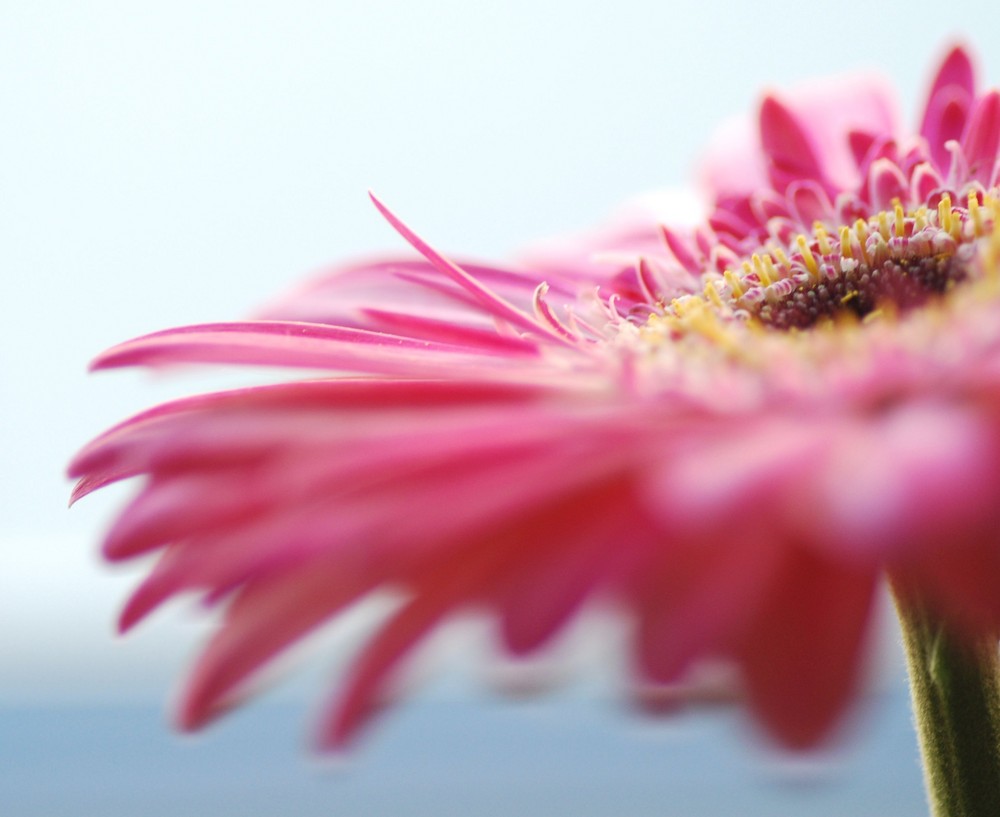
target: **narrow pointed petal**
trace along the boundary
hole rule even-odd
[[[135,365],[147,366],[187,362],[297,367],[386,374],[433,375],[463,363],[470,366],[469,351],[463,347],[383,333],[321,325],[263,321],[259,322],[197,325],[147,335],[109,349],[92,363],[94,370]],[[476,365],[483,366],[488,358],[476,357]]]
[[[452,610],[475,597],[493,572],[498,568],[503,553],[497,549],[481,548],[475,556],[440,565],[415,590],[412,600],[405,604],[380,630],[356,661],[349,674],[347,682],[329,713],[321,722],[317,739],[321,748],[344,749],[357,735],[361,728],[378,712],[399,665],[421,640]]]
[[[432,248],[408,227],[373,194],[369,195],[379,211],[400,235],[428,260],[437,270],[473,295],[482,306],[497,318],[531,333],[551,337],[551,333],[547,332],[530,316],[489,290],[465,271],[447,259]]]
[[[762,147],[771,162],[772,174],[779,170],[782,179],[795,177],[823,181],[823,171],[812,140],[793,112],[774,96],[768,95],[761,105],[759,122]],[[788,184],[774,185],[782,193]]]
[[[975,73],[972,61],[967,51],[961,46],[956,46],[946,54],[931,83],[920,126],[919,133],[927,139],[934,150],[938,145],[943,146],[941,114],[945,110],[941,100],[948,98],[972,99],[975,94]]]
[[[661,225],[661,231],[664,239],[670,251],[681,265],[690,273],[695,274],[700,272],[701,266],[687,242],[675,231],[664,225]]]
[[[227,611],[225,622],[201,655],[183,691],[177,712],[177,724],[184,730],[196,730],[232,706],[230,695],[263,665],[314,628],[372,588],[372,576],[367,576],[356,566],[342,560],[319,566],[313,565],[284,574],[280,573],[244,588]]]
[[[1000,92],[994,90],[984,95],[978,102],[971,116],[962,140],[963,149],[968,165],[968,175],[983,184],[989,184],[997,164],[1000,147]]]

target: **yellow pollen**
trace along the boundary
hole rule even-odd
[[[704,289],[704,293],[713,304],[720,308],[723,308],[723,303],[717,289],[712,281],[708,281]]]
[[[809,247],[806,237],[800,234],[797,238],[796,243],[802,255],[805,264],[809,272],[815,277],[819,278],[819,268],[814,255]]]
[[[698,334],[716,343],[722,348],[732,352],[737,348],[735,340],[731,333],[727,332],[726,328],[710,310],[703,308],[693,312],[685,323],[685,328]]]
[[[989,228],[989,240],[985,242],[981,250],[982,265],[986,275],[994,285],[1000,278],[1000,202],[988,194],[984,198],[983,206],[989,209],[992,222]]]
[[[898,238],[904,236],[905,232],[905,214],[902,206],[898,199],[894,201],[895,234]]]
[[[851,234],[849,228],[845,226],[840,228],[840,254],[842,258],[853,259],[853,252],[851,244]]]
[[[918,232],[924,229],[928,226],[928,209],[924,206],[920,206],[914,215],[914,232]]]
[[[832,254],[832,248],[829,242],[827,233],[822,223],[818,221],[813,224],[814,233],[816,237],[819,250],[822,255],[826,256]]]
[[[699,299],[695,298],[690,298],[682,299],[676,298],[671,301],[671,308],[676,316],[681,317],[689,311],[689,307],[688,304]]]
[[[976,193],[974,191],[969,193],[968,200],[968,209],[973,225],[975,237],[981,237],[984,233],[984,227],[982,215],[980,207]]]
[[[781,247],[774,246],[771,250],[774,257],[786,272],[790,267],[790,261],[786,254]]]
[[[744,292],[743,288],[738,278],[732,271],[727,269],[724,273],[724,279],[729,286],[733,297],[737,299],[743,296]]]
[[[845,295],[840,299],[840,303],[843,305],[858,297],[859,295],[858,291],[852,290]]]
[[[885,211],[880,211],[877,217],[879,233],[886,242],[891,238],[889,227],[888,216]]]
[[[952,202],[949,194],[945,193],[940,200],[937,208],[939,225],[944,230],[951,233],[952,229]]]
[[[859,218],[855,224],[855,234],[857,235],[863,260],[867,264],[871,264],[871,259],[867,251],[866,244],[868,236],[868,226],[865,220]]]
[[[756,273],[759,280],[763,286],[769,286],[773,283],[773,279],[769,272],[765,267],[763,260],[759,254],[753,254],[752,259],[753,269]],[[772,267],[773,270],[773,262]]]
[[[775,267],[774,262],[770,255],[763,255],[763,265],[765,273],[769,281],[768,285],[781,277],[778,271]]]

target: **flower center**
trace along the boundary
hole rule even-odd
[[[948,294],[953,288],[978,276],[984,250],[996,256],[1000,238],[1000,201],[993,195],[972,191],[965,207],[955,207],[949,194],[942,194],[934,209],[923,206],[907,213],[899,202],[893,208],[830,233],[822,223],[815,223],[812,236],[802,235],[761,248],[737,268],[703,273],[704,291],[674,299],[647,322],[647,334],[654,336],[666,329],[674,335],[696,335],[728,348],[741,345],[739,327],[754,326],[764,330],[798,331],[843,320],[866,323],[885,314],[903,314]],[[984,266],[997,267],[996,258]]]
[[[890,305],[900,312],[924,305],[931,297],[942,294],[968,277],[968,263],[959,252],[922,253],[911,250],[891,254],[879,263],[860,262],[825,280],[805,280],[786,295],[763,301],[752,314],[764,325],[778,329],[806,329],[823,319],[832,319],[846,313],[862,319]]]

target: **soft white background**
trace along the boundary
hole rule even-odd
[[[627,196],[691,179],[700,147],[720,118],[752,107],[763,85],[782,86],[806,77],[876,67],[898,85],[906,114],[912,119],[931,61],[956,34],[978,47],[983,76],[1000,82],[999,11],[992,0],[930,6],[865,2],[740,4],[546,0],[407,2],[61,2],[0,0],[0,658],[0,705],[163,699],[200,626],[188,615],[168,614],[123,643],[111,638],[111,619],[135,572],[109,571],[93,556],[102,530],[129,490],[108,491],[67,512],[64,462],[90,436],[127,414],[165,397],[245,379],[190,373],[159,379],[138,372],[85,375],[88,358],[118,340],[170,325],[241,317],[301,277],[340,257],[403,246],[366,200],[370,187],[436,246],[452,252],[499,258],[534,239],[594,223]]]

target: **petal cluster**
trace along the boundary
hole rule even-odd
[[[259,320],[186,327],[131,340],[100,355],[96,368],[190,362],[283,366],[312,378],[206,395],[158,406],[109,430],[85,447],[71,465],[79,497],[113,481],[140,476],[142,486],[105,537],[104,553],[114,561],[157,551],[160,558],[121,614],[126,630],[172,596],[194,592],[221,607],[219,628],[195,666],[179,704],[179,724],[195,729],[236,703],[258,671],[287,647],[374,591],[394,590],[400,602],[347,672],[319,726],[322,745],[344,745],[376,709],[408,654],[439,623],[461,610],[482,610],[495,621],[500,649],[518,657],[545,647],[591,599],[611,599],[629,613],[634,677],[651,685],[676,684],[704,659],[723,659],[737,666],[749,706],[772,735],[790,747],[810,746],[829,734],[856,689],[876,588],[887,573],[970,635],[1000,627],[1000,501],[1000,93],[977,90],[970,56],[956,47],[936,73],[915,134],[897,125],[894,97],[873,79],[834,81],[785,96],[766,94],[754,122],[735,125],[709,149],[704,172],[709,207],[699,224],[634,219],[515,266],[450,260],[427,244],[378,201],[375,205],[417,254],[340,267],[277,301]]]

